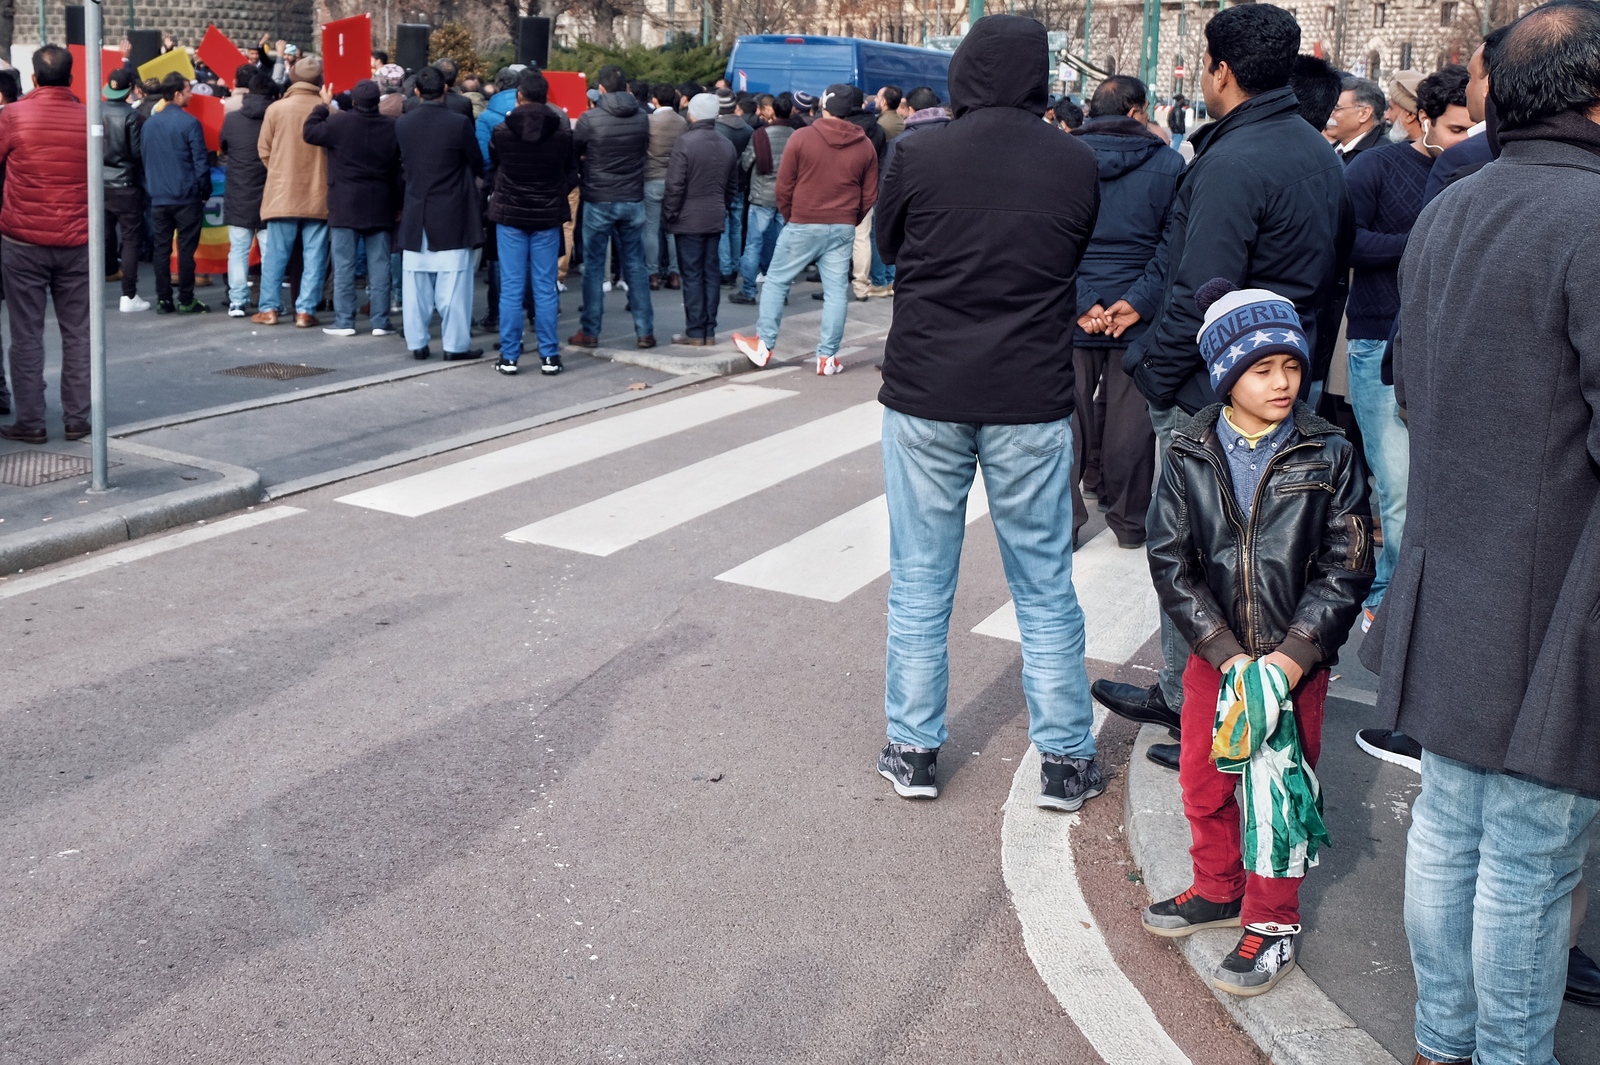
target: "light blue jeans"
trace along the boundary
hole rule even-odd
[[[598,338],[602,326],[606,256],[613,231],[620,242],[623,276],[629,285],[628,299],[637,337],[653,336],[653,306],[649,289],[643,242],[645,223],[645,209],[643,201],[587,203],[583,204],[583,301],[580,313],[580,330]]]
[[[1160,633],[1163,664],[1158,675],[1158,685],[1169,708],[1176,713],[1181,713],[1183,704],[1183,676],[1190,654],[1190,647],[1163,610],[1160,614]],[[1175,406],[1165,411],[1149,408],[1150,417],[1157,435],[1158,447],[1157,478],[1158,486],[1163,464],[1177,428],[1187,423],[1192,418],[1180,408]],[[1147,518],[1147,527],[1153,528],[1158,499],[1153,495]]]
[[[522,298],[531,277],[535,312],[535,329],[540,357],[554,357],[560,354],[558,325],[559,307],[557,268],[562,242],[561,227],[535,232],[498,224],[497,234],[501,279],[499,312],[501,356],[515,363],[522,353],[524,314]]]
[[[1072,450],[1069,420],[1019,425],[979,425],[930,421],[885,409],[882,448],[891,537],[885,708],[890,742],[939,749],[948,737],[945,721],[949,682],[947,638],[966,523],[966,500],[980,463],[1007,581],[1013,597],[1022,643],[1022,681],[1030,716],[1029,737],[1041,752],[1090,759],[1094,754],[1093,713],[1086,670],[1084,617],[1072,584],[1071,512]]]
[[[252,238],[259,239],[263,259],[265,258],[268,236],[267,229],[256,231],[246,227],[229,226],[228,286],[229,307],[244,307],[248,304],[250,253]]]
[[[664,277],[668,274],[678,272],[675,242],[662,228],[662,214],[665,186],[665,179],[646,180],[644,185],[645,225],[643,237],[644,255],[648,274]]]
[[[1364,605],[1374,611],[1381,604],[1398,560],[1406,517],[1409,468],[1409,432],[1400,418],[1394,388],[1381,381],[1381,363],[1386,340],[1348,340],[1349,399],[1361,432],[1365,459],[1373,477],[1384,543],[1376,563],[1376,577]]]
[[[1422,790],[1414,805],[1408,838],[1405,891],[1405,923],[1418,990],[1414,1036],[1420,1053],[1437,1061],[1470,1060],[1477,1065],[1553,1065],[1554,1032],[1566,982],[1572,891],[1581,875],[1588,844],[1588,828],[1600,813],[1600,801],[1444,758],[1425,750],[1422,756]]]
[[[757,278],[762,272],[762,260],[769,245],[773,245],[785,226],[784,220],[776,208],[753,205],[749,207],[745,249],[739,265],[741,295],[753,298],[757,295]]]
[[[757,328],[760,339],[771,349],[775,348],[785,303],[793,283],[813,261],[818,263],[825,295],[819,341],[816,351],[818,358],[836,355],[842,342],[850,294],[850,271],[855,228],[847,224],[790,224],[781,231],[761,294]]]
[[[312,314],[321,300],[328,260],[329,228],[325,221],[309,219],[272,219],[267,222],[268,246],[263,250],[258,309],[282,312],[282,284],[296,238],[301,239],[303,250],[303,267],[298,295],[294,309],[297,314]]]

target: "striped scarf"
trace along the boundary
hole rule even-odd
[[[1303,877],[1308,868],[1317,864],[1317,850],[1331,842],[1321,815],[1320,787],[1302,752],[1287,677],[1279,667],[1256,660],[1233,667],[1223,678],[1217,701],[1211,758],[1219,771],[1243,775],[1244,804],[1243,861],[1246,870],[1267,878]]]

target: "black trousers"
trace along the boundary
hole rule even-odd
[[[685,335],[694,338],[712,338],[715,334],[721,287],[719,251],[720,233],[711,234],[676,234],[683,299],[686,317]]]
[[[203,205],[198,203],[177,205],[152,205],[152,214],[155,237],[155,275],[158,300],[172,300],[173,294],[168,257],[176,236],[178,264],[178,303],[188,304],[194,300],[195,254],[199,243],[203,220]]]
[[[1076,396],[1073,421],[1075,475],[1073,482],[1074,532],[1088,521],[1079,486],[1090,458],[1091,442],[1098,434],[1099,482],[1089,484],[1110,507],[1106,521],[1119,541],[1125,544],[1142,543],[1146,537],[1146,518],[1152,497],[1156,439],[1146,400],[1120,365],[1124,348],[1075,348],[1073,354]]]
[[[104,190],[105,211],[111,223],[107,225],[108,253],[106,261],[108,273],[121,269],[123,277],[121,284],[122,295],[130,297],[137,295],[139,253],[143,226],[144,204],[144,191],[136,186],[107,187]]]

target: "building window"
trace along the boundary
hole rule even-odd
[[[1374,3],[1373,8],[1373,24],[1374,28],[1383,28],[1386,23],[1387,3]]]
[[[1325,8],[1324,21],[1324,25],[1325,29],[1332,30],[1336,28],[1337,18],[1337,8],[1330,6]]]
[[[1453,25],[1457,19],[1459,6],[1458,0],[1446,0],[1441,4],[1440,25],[1447,27]]]
[[[1411,42],[1406,42],[1401,44],[1400,49],[1400,69],[1412,69],[1413,50],[1413,46]]]

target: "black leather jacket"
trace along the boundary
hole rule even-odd
[[[142,187],[141,150],[141,118],[136,110],[124,101],[102,101],[101,113],[104,130],[103,151],[103,184],[108,187]]]
[[[1316,665],[1333,665],[1375,576],[1367,480],[1355,460],[1354,448],[1338,428],[1318,417],[1301,402],[1294,409],[1295,426],[1264,473],[1247,523],[1234,497],[1229,466],[1215,430],[1223,405],[1208,406],[1176,432],[1164,464],[1148,538],[1149,564],[1163,608],[1196,653],[1217,668],[1239,653],[1258,657],[1278,650],[1297,662],[1308,675]]]

